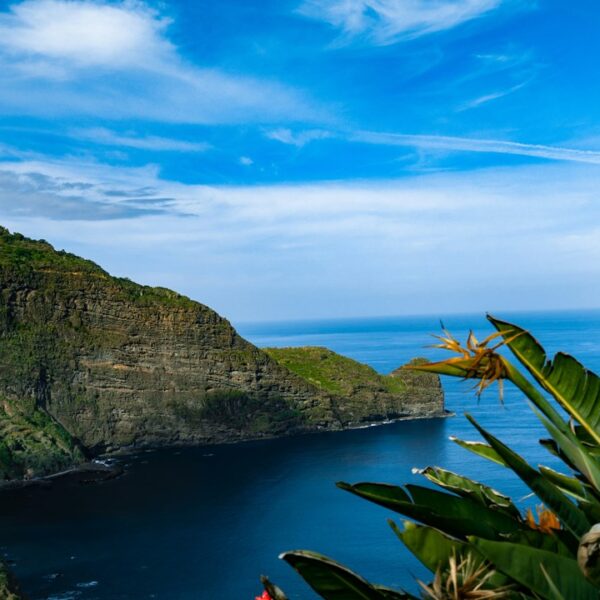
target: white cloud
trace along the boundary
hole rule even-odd
[[[129,2],[113,5],[90,1],[40,0],[26,0],[22,3],[12,5],[10,12],[0,16],[0,47],[15,55],[53,59],[80,66],[107,67],[111,69],[133,66],[153,69],[160,68],[160,63],[171,60],[176,51],[164,35],[169,21],[140,2]]]
[[[316,19],[325,21],[337,28],[347,37],[364,36],[377,45],[391,44],[403,39],[409,39],[455,27],[465,22],[481,16],[498,7],[502,0],[304,0],[299,9],[300,14]]]
[[[270,139],[286,144],[301,147],[312,141],[325,139],[334,137],[333,133],[325,130],[315,129],[294,132],[290,129],[286,128],[278,128],[265,133],[265,136]]]
[[[600,151],[594,150],[589,150],[498,140],[429,135],[416,135],[363,131],[349,135],[349,140],[365,143],[439,150],[505,154],[534,157],[552,160],[596,164],[600,164]]]
[[[120,134],[105,128],[98,128],[72,130],[71,135],[75,138],[109,146],[126,147],[154,151],[193,152],[203,152],[211,148],[211,145],[205,142],[193,142],[156,136],[140,136],[132,133],[124,134]]]
[[[155,168],[125,169],[73,159],[53,162],[28,160],[0,163],[0,223],[27,234],[43,238],[96,260],[112,272],[145,282],[176,288],[236,318],[369,314],[488,309],[497,307],[532,308],[590,305],[600,292],[600,246],[596,243],[600,206],[597,200],[597,165],[553,164],[409,177],[392,181],[311,183],[264,186],[209,186],[184,184],[162,179]]]
[[[255,162],[249,157],[245,156],[241,156],[239,159],[239,163],[244,166],[250,166]]]
[[[91,115],[108,119],[137,118],[176,122],[215,123],[271,119],[312,120],[318,111],[300,94],[274,82],[230,74],[218,69],[193,64],[184,58],[167,36],[170,20],[139,0],[125,0],[113,2],[97,0],[26,0],[9,6],[7,11],[0,12],[0,107],[5,114],[53,116]]]

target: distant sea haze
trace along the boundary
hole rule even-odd
[[[477,402],[470,383],[443,379],[447,408],[457,413],[455,418],[403,422],[366,429],[239,444],[141,453],[120,459],[128,469],[124,477],[91,486],[65,482],[47,490],[29,488],[0,496],[0,522],[3,548],[25,590],[33,600],[192,600],[214,598],[252,600],[260,591],[259,575],[267,574],[294,599],[312,599],[314,595],[291,569],[276,558],[282,550],[312,548],[339,560],[373,581],[415,590],[414,578],[428,575],[386,525],[386,518],[404,519],[336,489],[334,482],[369,480],[397,483],[424,481],[410,469],[435,464],[482,480],[527,506],[527,491],[508,470],[473,456],[448,440],[449,435],[469,440],[478,438],[462,414],[466,411],[533,463],[557,465],[537,441],[543,432],[523,399],[509,387],[502,407],[494,387]],[[440,328],[438,316],[243,324],[236,324],[242,335],[259,346],[325,346],[387,373],[416,356],[439,358],[444,354],[427,346]],[[593,370],[600,371],[600,310],[544,313],[504,313],[495,315],[530,329],[549,352],[566,351]],[[445,326],[462,341],[471,327],[482,337],[490,332],[483,315],[442,316]]]

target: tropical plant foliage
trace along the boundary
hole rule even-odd
[[[562,353],[549,360],[544,350],[531,334],[517,326],[488,316],[497,332],[480,342],[470,333],[465,348],[445,330],[437,346],[456,353],[451,359],[410,368],[474,380],[479,394],[492,383],[510,382],[523,392],[550,436],[539,442],[564,463],[563,473],[544,466],[535,467],[477,423],[473,417],[466,415],[484,441],[452,440],[482,459],[493,461],[510,469],[528,486],[540,502],[536,514],[529,510],[523,514],[510,498],[486,485],[438,467],[428,467],[420,472],[435,487],[412,485],[402,487],[376,483],[337,483],[338,487],[408,518],[401,527],[391,520],[391,527],[401,541],[432,573],[430,582],[420,582],[420,597],[402,590],[393,590],[371,583],[327,557],[308,551],[287,552],[281,555],[324,600],[389,600],[426,598],[436,600],[482,599],[591,600],[600,598],[600,525],[593,526],[600,521],[600,378],[586,369],[572,357]],[[497,350],[505,344],[528,373],[528,378]],[[265,589],[275,600],[286,600],[283,592],[264,578]]]

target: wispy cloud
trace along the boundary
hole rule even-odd
[[[334,137],[334,133],[330,131],[319,129],[306,130],[294,132],[288,128],[280,128],[265,132],[265,136],[270,139],[286,144],[301,147],[312,141],[325,139]]]
[[[600,293],[600,246],[595,242],[600,205],[596,200],[598,167],[593,165],[540,165],[410,177],[393,181],[311,183],[264,186],[208,186],[184,184],[162,179],[155,168],[126,169],[72,160],[54,162],[24,161],[0,165],[0,221],[14,230],[45,239],[101,262],[109,271],[146,282],[176,288],[236,318],[268,318],[292,316],[362,314],[366,308],[373,314],[425,311],[480,310],[492,307],[539,308],[585,304]],[[554,281],[566,282],[559,291]]]
[[[301,15],[324,21],[341,30],[344,37],[351,38],[363,36],[376,45],[385,45],[452,28],[483,15],[500,6],[502,0],[437,0],[433,2],[426,0],[304,0],[298,10]]]
[[[596,164],[600,164],[600,151],[569,148],[563,147],[498,140],[429,135],[416,135],[363,131],[348,135],[350,140],[363,143],[398,146],[450,151],[506,154],[541,158],[551,160]]]
[[[97,127],[99,128],[77,129],[72,131],[71,134],[75,138],[92,142],[98,144],[120,147],[125,147],[153,151],[194,152],[203,152],[211,148],[211,145],[205,142],[193,142],[156,136],[140,136],[133,133],[123,134],[118,133],[105,128]]]
[[[39,167],[32,171],[22,172],[0,165],[0,212],[4,218],[33,219],[45,218],[61,221],[81,220],[86,221],[98,221],[118,219],[129,219],[163,213],[170,200],[151,193],[146,189],[119,189],[111,198],[111,193],[116,191],[109,188],[101,189],[96,185],[77,177],[71,178],[57,176],[49,174]],[[115,195],[120,201],[114,201]]]
[[[349,142],[388,146],[411,147],[422,151],[431,150],[439,150],[447,152],[467,152],[512,155],[540,158],[549,160],[596,164],[600,164],[600,150],[571,148],[567,147],[525,143],[504,140],[435,135],[419,135],[387,132],[365,131],[338,131],[316,130],[301,131],[295,133],[288,129],[278,129],[265,133],[266,137],[290,145],[301,147],[310,142],[334,138]],[[503,95],[499,94],[479,99],[478,104],[492,100]]]
[[[140,1],[76,0],[25,0],[11,5],[6,12],[0,12],[0,106],[5,114],[27,114],[41,116],[93,115],[107,119],[137,118],[176,122],[218,123],[266,119],[312,119],[317,112],[302,95],[278,83],[244,76],[190,63],[168,37],[169,19]]]
[[[507,96],[523,88],[528,84],[530,80],[528,80],[506,89],[497,91],[482,95],[472,100],[465,102],[458,110],[459,112],[475,108],[493,101]]]

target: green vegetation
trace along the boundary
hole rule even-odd
[[[12,402],[0,397],[0,480],[27,479],[53,472],[58,472],[84,460],[82,452],[68,432],[41,409],[24,402]]]
[[[600,378],[569,356],[560,352],[550,362],[540,344],[527,332],[517,326],[489,317],[497,332],[480,343],[471,333],[465,347],[445,331],[440,346],[459,355],[441,362],[411,366],[421,371],[478,380],[478,394],[493,383],[511,382],[524,394],[550,437],[540,441],[548,451],[563,462],[562,473],[543,466],[535,467],[482,427],[468,414],[468,419],[483,438],[484,442],[454,441],[480,458],[504,465],[523,481],[538,499],[537,518],[531,510],[524,514],[510,498],[484,484],[438,467],[425,468],[421,473],[434,487],[408,484],[403,487],[376,483],[337,483],[340,488],[409,518],[402,528],[390,520],[390,525],[400,540],[432,573],[432,582],[420,582],[422,597],[437,600],[483,599],[558,600],[597,600],[600,596],[600,398]],[[324,600],[416,600],[417,596],[402,590],[391,590],[369,582],[331,559],[310,551],[293,551],[282,555]],[[528,378],[496,350],[505,344],[529,374]],[[267,581],[262,581],[273,600],[285,600],[285,594]]]
[[[368,365],[363,364],[322,347],[299,347],[295,348],[266,348],[265,351],[278,362],[293,372],[315,385],[328,392],[341,396],[349,396],[360,390],[368,390],[374,392],[383,392],[391,394],[400,394],[406,391],[406,386],[400,378],[381,375]]]
[[[18,233],[11,234],[6,228],[0,227],[0,270],[13,271],[22,275],[39,273],[47,275],[46,284],[49,288],[60,288],[61,277],[80,278],[84,276],[101,280],[121,292],[123,298],[148,306],[156,302],[169,306],[194,307],[202,306],[186,297],[165,288],[139,285],[126,278],[112,277],[94,262],[64,251],[58,251],[50,244],[44,240],[32,240]]]
[[[32,240],[18,233],[11,234],[7,229],[0,227],[0,268],[12,268],[24,271],[47,270],[55,270],[65,272],[94,274],[108,278],[108,274],[93,262],[63,251],[57,251],[45,240]]]

